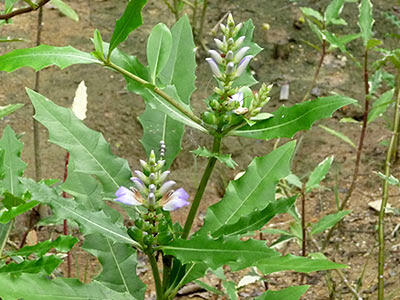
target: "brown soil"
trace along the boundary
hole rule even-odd
[[[264,50],[251,65],[259,81],[275,84],[268,110],[273,111],[283,103],[279,101],[279,87],[284,83],[290,83],[290,98],[284,105],[291,105],[300,101],[311,82],[319,57],[316,51],[304,44],[302,40],[314,40],[306,24],[297,30],[293,25],[301,16],[298,5],[292,2],[276,0],[228,1],[210,0],[206,26],[207,33],[227,11],[232,11],[237,21],[243,21],[251,17],[256,26],[254,39]],[[127,159],[134,170],[139,167],[138,159],[145,156],[139,141],[143,132],[137,118],[144,110],[143,102],[138,96],[125,92],[122,76],[96,66],[79,65],[62,70],[51,67],[41,72],[40,92],[60,105],[70,106],[78,83],[84,79],[88,89],[88,116],[85,122],[89,127],[102,132],[116,154]],[[381,181],[374,172],[382,169],[386,148],[378,143],[390,136],[385,122],[381,121],[373,124],[368,128],[359,181],[350,203],[351,213],[336,232],[326,253],[330,259],[349,265],[344,272],[352,283],[357,281],[364,267],[366,272],[362,279],[365,300],[376,298],[377,278],[377,248],[376,239],[377,213],[368,208],[368,201],[380,199]],[[325,183],[326,190],[313,193],[307,198],[307,213],[310,221],[334,212],[336,207],[333,189],[338,184],[340,197],[344,196],[351,180],[356,152],[350,146],[328,134],[321,128],[315,126],[311,131],[299,133],[301,140],[293,164],[293,172],[301,177],[307,175],[324,157],[335,155],[334,166]],[[123,11],[126,1],[96,0],[66,0],[79,13],[80,21],[76,23],[62,16],[49,5],[44,11],[43,43],[58,46],[70,45],[85,51],[92,51],[91,37],[95,28],[99,29],[105,41],[110,39],[115,20]],[[33,70],[23,69],[10,74],[0,73],[0,105],[21,102],[26,104],[24,108],[3,120],[1,128],[9,123],[17,133],[25,132],[23,139],[25,147],[22,157],[28,164],[26,176],[33,177],[32,108],[24,91],[25,87],[33,88],[35,76]],[[229,137],[224,140],[223,151],[231,153],[239,166],[234,172],[219,164],[200,207],[200,217],[204,215],[206,208],[220,199],[227,181],[239,170],[245,169],[254,156],[264,155],[272,149],[274,141],[269,142]],[[363,101],[363,87],[361,71],[351,62],[335,51],[326,58],[317,83],[318,90],[323,97],[334,91]],[[184,140],[182,152],[172,166],[172,177],[193,196],[200,174],[205,165],[205,159],[196,159],[189,153],[200,145],[210,146],[210,138],[188,128]],[[141,62],[145,62],[145,41],[152,27],[160,21],[172,26],[174,19],[161,1],[150,0],[144,11],[144,23],[121,47],[124,51],[137,55]],[[398,286],[400,270],[399,266],[400,236],[392,231],[400,221],[400,216],[388,215],[386,220],[386,295],[393,293],[392,299],[400,299]],[[41,127],[41,142],[42,177],[63,179],[65,151],[47,142],[48,132]],[[381,14],[386,11],[394,13],[395,1],[374,0],[376,25],[374,29],[376,37],[383,39],[386,47],[393,47],[399,41],[385,37],[385,33],[398,31]],[[36,13],[15,17],[12,25],[2,27],[1,36],[16,36],[35,41]],[[213,86],[208,68],[204,62],[204,52],[199,52],[197,90],[192,99],[192,104],[198,113],[204,106],[202,101],[211,91]],[[335,114],[334,118],[320,123],[344,132],[357,144],[360,129],[357,124],[339,123],[339,119],[344,116],[358,117],[362,108],[350,107]],[[88,280],[98,272],[99,266],[95,258],[78,249],[74,254],[78,267],[74,266],[74,275],[78,274],[81,280]],[[305,281],[312,286],[302,299],[315,300],[329,299],[323,271],[306,276]],[[267,276],[270,289],[278,289],[299,283],[300,275],[286,272]],[[348,27],[338,28],[339,33],[357,32],[357,4],[347,3],[342,16],[350,23]],[[262,284],[254,284],[239,293],[239,299],[251,299],[264,290]],[[0,55],[13,49],[34,46],[34,42],[1,44]],[[333,278],[338,283],[336,299],[352,299],[351,295],[333,273]],[[319,9],[327,6],[328,0],[314,1],[301,1],[301,5]],[[393,207],[400,207],[399,190],[392,189],[390,202]],[[142,276],[147,284],[151,281],[151,273],[144,259],[140,258],[144,264]],[[274,220],[282,229],[288,228],[289,217],[282,216]],[[185,219],[188,209],[183,209],[172,216],[181,222]],[[349,49],[355,54],[362,53],[360,43],[350,43]],[[22,221],[13,235],[17,241],[25,229]],[[299,247],[293,243],[284,251],[299,255]],[[48,236],[49,228],[44,228],[39,236]],[[270,24],[269,32],[262,29],[262,23]],[[234,274],[229,274],[233,280],[239,281],[240,277]],[[208,46],[212,47],[212,37],[207,35]],[[208,277],[212,284],[218,283],[214,278]],[[399,173],[397,164],[394,169],[394,175]],[[195,226],[202,225],[199,216]]]

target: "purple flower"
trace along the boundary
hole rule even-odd
[[[163,208],[163,210],[168,211],[173,211],[178,209],[189,205],[190,203],[186,200],[190,197],[189,196],[183,188],[179,188],[179,189],[173,192],[168,192],[170,193],[166,194],[165,201],[164,198],[162,202]]]
[[[115,194],[117,198],[113,200],[128,205],[132,205],[137,206],[142,205],[143,201],[143,199],[141,195],[138,190],[134,189],[131,190],[123,186],[121,186],[116,192]]]
[[[159,192],[162,196],[163,195],[171,188],[176,184],[176,182],[171,180],[172,181],[168,181],[162,184],[161,189],[160,187]]]
[[[145,193],[147,189],[146,188],[144,184],[141,179],[140,179],[136,177],[131,177],[130,179],[134,184],[137,190],[138,189],[141,193]]]
[[[216,62],[211,58],[206,58],[206,60],[208,63],[214,75],[218,78],[220,78],[222,75]]]
[[[241,107],[243,104],[243,93],[241,92],[239,92],[235,94],[230,97],[229,98],[229,103],[236,102],[238,102],[240,105]]]
[[[237,72],[236,75],[237,77],[241,76],[246,69],[250,61],[254,56],[250,55],[246,56],[245,56],[240,62],[237,68]]]
[[[221,53],[216,52],[218,51],[213,50],[209,50],[209,53],[211,57],[217,64],[221,64],[222,62],[222,58],[220,54]]]

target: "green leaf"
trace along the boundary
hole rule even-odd
[[[50,141],[67,150],[75,164],[77,171],[93,175],[100,181],[103,187],[104,197],[108,199],[113,199],[115,191],[121,186],[131,186],[130,182],[131,172],[127,161],[112,154],[109,145],[101,134],[86,127],[73,113],[70,109],[65,108],[58,106],[43,96],[27,88],[27,92],[35,108],[35,119],[48,128],[50,135]]]
[[[115,48],[121,43],[126,40],[129,34],[137,28],[142,25],[142,17],[141,12],[147,1],[148,0],[130,0],[121,18],[117,20],[112,36],[109,49],[108,56],[109,57]]]
[[[111,289],[120,292],[126,292],[138,299],[143,299],[146,287],[140,279],[136,275],[137,258],[135,250],[130,246],[124,243],[118,243],[111,240],[98,234],[86,235],[82,248],[88,252],[96,256],[99,260],[102,266],[102,271],[95,279]]]
[[[265,241],[262,241],[250,239],[246,241],[241,241],[238,236],[230,237],[222,237],[215,240],[206,235],[197,235],[188,240],[179,239],[166,246],[162,246],[163,252],[168,255],[172,255],[178,258],[183,264],[193,262],[204,263],[211,268],[214,269],[224,265],[229,265],[234,271],[248,267],[252,265],[260,259],[272,256],[275,257],[279,255],[279,253],[265,246]]]
[[[0,70],[2,71],[11,72],[22,67],[30,67],[37,71],[49,66],[54,65],[62,69],[75,64],[89,64],[98,63],[100,62],[87,53],[76,49],[70,46],[64,47],[56,47],[45,45],[41,45],[34,48],[18,49],[10,52],[4,55],[0,56]]]
[[[94,34],[93,41],[95,48],[95,50],[94,55],[101,60],[105,60],[104,55],[103,43],[102,38],[100,32],[96,29],[95,28]]]
[[[126,228],[112,222],[111,218],[102,211],[93,212],[83,207],[78,205],[71,199],[60,197],[55,190],[43,184],[39,184],[31,180],[23,178],[22,181],[32,195],[32,199],[49,205],[52,207],[55,214],[64,219],[71,219],[77,222],[80,226],[81,230],[85,235],[87,234],[98,233],[110,238],[114,241],[129,244],[140,247],[137,243],[130,238],[126,232]]]
[[[310,286],[309,285],[305,285],[303,286],[292,286],[282,290],[275,291],[269,290],[260,296],[254,299],[257,300],[297,300],[307,291]]]
[[[72,8],[67,4],[64,2],[60,0],[51,0],[51,3],[63,14],[67,17],[77,22],[79,21],[79,17],[73,8]]]
[[[277,272],[284,271],[288,271],[288,270],[297,272],[308,273],[318,271],[335,269],[342,268],[346,268],[347,266],[342,264],[338,264],[330,261],[326,259],[313,259],[305,257],[290,255],[290,254],[285,256],[273,257],[263,259],[257,262],[256,266],[262,273],[266,275]]]
[[[256,210],[248,215],[242,216],[236,223],[224,225],[214,232],[212,234],[213,237],[227,236],[240,235],[260,229],[271,220],[275,216],[287,212],[290,207],[294,204],[297,196],[296,196],[285,199],[279,200],[275,202],[269,203],[265,209],[260,210]]]
[[[224,164],[230,168],[234,169],[238,164],[231,158],[231,154],[227,154],[213,153],[206,148],[205,147],[201,147],[199,146],[196,150],[190,151],[197,156],[207,157],[208,158],[213,157],[217,158],[220,162]]]
[[[284,178],[289,184],[300,189],[302,188],[302,183],[300,179],[294,174],[292,173],[290,174]]]
[[[312,225],[311,234],[312,235],[320,233],[330,228],[340,221],[342,218],[351,212],[351,210],[347,210],[343,211],[340,211],[334,214],[327,215],[325,216],[320,220],[316,223]]]
[[[338,19],[339,16],[343,8],[343,7],[345,0],[332,0],[327,7],[325,11],[324,17],[325,21],[325,25],[328,26],[334,19]]]
[[[359,8],[359,12],[360,12],[358,25],[359,25],[361,33],[361,37],[363,41],[364,47],[368,47],[367,46],[369,40],[372,36],[373,35],[372,28],[374,21],[372,13],[372,4],[370,0],[361,0],[361,2]]]
[[[16,103],[18,104],[11,104],[4,106],[0,106],[0,119],[12,113],[17,110],[23,106],[25,105],[21,103]]]
[[[224,296],[224,293],[219,290],[216,288],[199,280],[195,280],[194,282],[199,286],[204,289],[210,292],[216,294],[214,295]]]
[[[26,260],[18,264],[14,262],[12,262],[0,268],[0,273],[7,273],[13,275],[19,275],[22,273],[37,273],[44,272],[49,275],[64,261],[54,255],[49,256],[44,256],[36,260]],[[3,290],[3,286],[2,288],[1,290]]]
[[[8,124],[4,129],[2,137],[0,140],[0,149],[4,149],[4,162],[0,166],[0,174],[2,174],[0,183],[0,187],[4,190],[8,191],[12,195],[19,197],[24,193],[24,189],[18,178],[18,177],[22,175],[27,165],[20,159],[21,152],[23,147],[23,143],[19,141],[14,132]]]
[[[317,11],[311,8],[307,7],[300,7],[301,12],[308,18],[312,19],[310,20],[315,20],[320,21],[316,24],[321,24],[324,20],[323,21],[323,16]]]
[[[146,152],[147,157],[153,149],[157,153],[158,149],[160,149],[160,141],[163,140],[166,146],[165,159],[166,161],[165,166],[166,170],[181,151],[181,144],[184,132],[184,125],[160,111],[156,109],[152,109],[149,104],[146,104],[146,109],[144,113],[138,117],[143,129],[143,138],[140,140]]]
[[[60,235],[57,239],[53,241],[49,240],[44,241],[32,246],[26,246],[18,250],[13,251],[6,254],[9,256],[28,256],[32,254],[36,254],[38,256],[42,256],[54,248],[59,252],[67,252],[71,250],[74,245],[78,242],[78,239],[75,237],[67,235]]]
[[[66,278],[57,278],[53,280],[50,280],[46,277],[35,274],[23,274],[17,277],[7,274],[0,274],[0,297],[4,300],[15,300],[19,299],[30,300],[98,300],[135,300],[135,298],[126,293],[122,294],[114,291],[97,282],[93,282],[89,284],[83,284],[78,279]]]
[[[161,72],[159,77],[163,84],[170,85],[174,85],[180,98],[183,103],[188,104],[190,103],[190,98],[195,88],[196,74],[195,76],[196,64],[195,45],[193,39],[192,29],[187,15],[185,15],[171,28],[172,40],[172,46],[171,53],[165,67]]]
[[[151,77],[153,84],[157,83],[156,82],[156,78],[163,69],[168,61],[171,53],[172,45],[172,35],[170,31],[166,25],[162,23],[158,23],[153,29],[148,39],[147,44],[147,58],[149,66]]]
[[[9,210],[3,211],[0,212],[0,223],[5,224],[7,223],[19,215],[20,215],[30,210],[39,204],[39,202],[35,201],[30,201],[19,205],[15,207],[10,208]]]
[[[229,183],[225,194],[222,200],[208,208],[203,226],[199,232],[207,234],[216,232],[223,226],[236,223],[240,218],[252,213],[257,209],[262,211],[270,203],[275,202],[275,192],[276,184],[290,173],[290,162],[295,146],[295,142],[289,142],[265,156],[256,158],[251,162],[245,174],[238,179]]]
[[[225,291],[228,296],[230,300],[236,300],[237,298],[237,292],[235,284],[233,281],[223,281],[223,284]]]
[[[2,252],[7,242],[8,238],[13,226],[14,222],[11,222],[10,220],[10,222],[6,224],[1,224],[0,222],[0,255],[4,254]]]
[[[313,188],[318,188],[320,183],[325,177],[329,171],[333,161],[333,156],[332,156],[325,159],[321,162],[318,165],[313,171],[310,175],[308,180],[306,184],[306,192],[310,192]]]
[[[367,50],[373,49],[374,48],[382,44],[383,43],[382,41],[377,39],[372,38],[368,40],[366,48],[367,48]]]
[[[372,123],[374,121],[383,114],[384,114],[389,105],[395,101],[393,101],[394,89],[391,89],[383,94],[376,100],[373,103],[370,111],[368,115],[368,124]]]
[[[323,125],[319,125],[317,126],[323,129],[332,135],[337,137],[354,148],[356,148],[356,146],[354,142],[348,137],[342,133],[333,129],[330,128]]]
[[[274,117],[266,120],[260,121],[251,127],[247,125],[237,130],[231,132],[230,135],[234,135],[267,140],[274,138],[288,137],[291,138],[297,131],[310,129],[313,123],[318,120],[329,117],[338,109],[342,107],[356,102],[356,100],[343,96],[336,95],[332,96],[320,98],[303,102],[290,107],[282,105],[277,111],[273,112]]]

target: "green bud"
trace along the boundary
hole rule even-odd
[[[136,227],[130,227],[127,232],[130,237],[134,240],[140,242],[142,241],[143,237],[143,231]]]
[[[218,119],[215,113],[213,112],[209,112],[207,111],[202,114],[202,120],[206,123],[211,125],[215,125],[218,124]]]
[[[149,165],[151,166],[155,166],[156,162],[156,156],[154,150],[151,150],[151,152],[149,158]]]
[[[138,218],[140,219],[136,219],[134,222],[135,226],[141,229],[142,229],[145,223],[142,219]]]
[[[229,29],[233,29],[235,26],[235,24],[232,14],[229,14],[227,18],[227,25]]]
[[[151,235],[147,235],[143,237],[143,241],[145,245],[149,246],[153,245],[154,237]]]

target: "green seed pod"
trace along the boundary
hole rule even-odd
[[[209,112],[207,111],[203,113],[202,118],[205,123],[209,124],[214,125],[218,124],[218,119],[215,113],[213,112]]]
[[[138,219],[136,219],[134,223],[135,224],[137,228],[142,229],[143,229],[144,223],[144,221],[140,218]]]
[[[221,106],[219,102],[219,101],[214,99],[215,100],[211,100],[209,103],[209,106],[214,110],[219,110]]]
[[[145,237],[144,235],[143,241],[145,245],[150,246],[153,244],[154,238],[152,235],[146,235]]]
[[[130,237],[134,240],[140,242],[142,241],[143,237],[143,231],[136,227],[130,227],[127,232]]]

